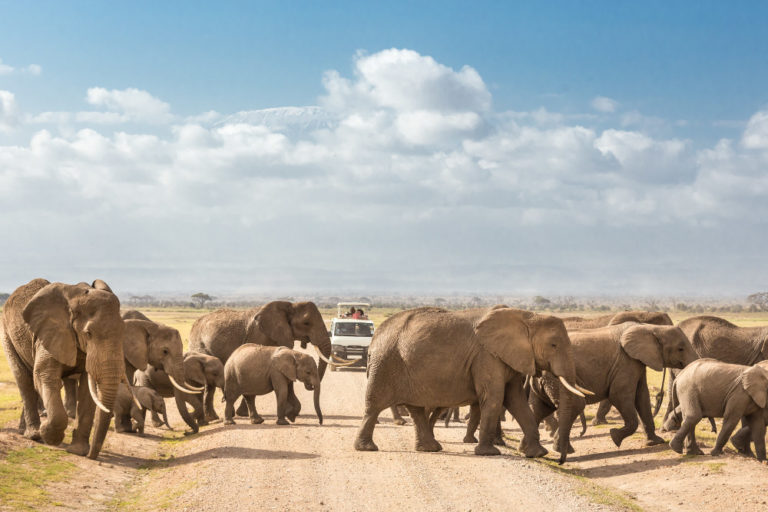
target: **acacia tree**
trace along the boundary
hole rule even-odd
[[[206,302],[211,301],[215,298],[205,293],[200,292],[191,296],[191,298],[195,300],[198,304],[198,307],[202,309],[204,306]]]

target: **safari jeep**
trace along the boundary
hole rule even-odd
[[[337,304],[337,316],[332,319],[329,333],[331,340],[333,358],[340,362],[356,360],[358,362],[344,367],[360,367],[365,368],[367,364],[367,353],[374,331],[374,323],[368,318],[367,313],[371,305],[367,303],[343,302]],[[336,366],[330,366],[331,371],[336,371]],[[362,310],[362,314],[357,312]],[[350,312],[354,309],[355,313]]]

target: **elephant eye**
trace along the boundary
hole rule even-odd
[[[168,355],[169,352],[168,349],[163,349],[163,353],[164,355]]]

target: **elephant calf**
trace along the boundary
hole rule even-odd
[[[720,455],[724,446],[735,427],[741,419],[745,418],[750,428],[757,458],[762,461],[766,458],[765,441],[766,424],[765,411],[768,399],[768,370],[761,365],[749,366],[725,363],[709,358],[698,360],[685,368],[678,376],[673,387],[673,400],[679,403],[679,410],[682,416],[681,427],[670,443],[670,447],[678,453],[683,452],[683,439],[687,437],[686,449],[688,454],[703,454],[696,443],[695,428],[702,417],[722,417],[724,421],[710,455]]]
[[[167,414],[164,401],[160,394],[151,388],[142,386],[129,388],[124,384],[120,384],[114,410],[115,418],[115,431],[120,433],[125,432],[137,432],[143,435],[146,412],[148,410],[163,416],[163,422],[168,428],[172,430],[167,419]],[[134,401],[134,397],[138,400],[138,404]]]
[[[323,420],[319,403],[320,383],[318,368],[313,358],[306,354],[283,347],[270,347],[248,343],[239,347],[231,354],[224,368],[225,377],[224,396],[226,401],[225,412],[225,424],[234,424],[234,402],[242,394],[247,404],[251,423],[256,424],[264,422],[255,407],[255,396],[275,391],[277,402],[277,424],[287,425],[286,416],[293,422],[300,411],[301,405],[290,384],[298,379],[303,382],[307,390],[314,390],[314,404],[320,425]]]

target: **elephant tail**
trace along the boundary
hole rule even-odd
[[[580,413],[580,418],[582,425],[582,430],[580,434],[579,433],[579,437],[583,437],[586,432],[587,428],[587,423],[585,414],[583,410]]]

